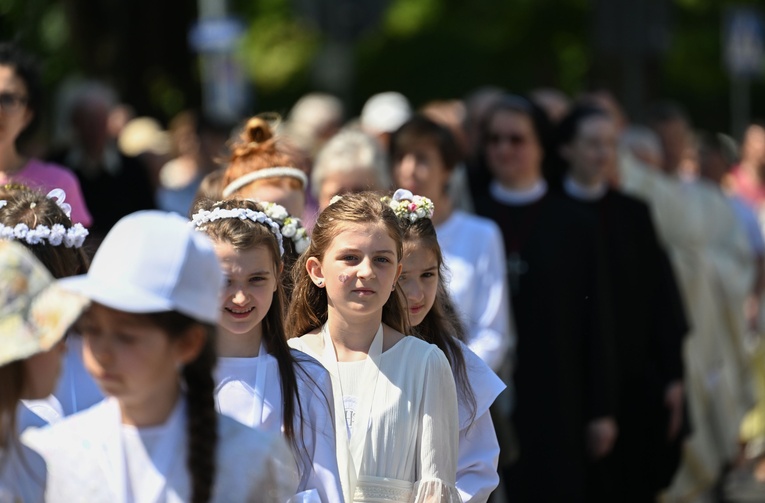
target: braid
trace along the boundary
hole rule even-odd
[[[214,400],[214,382],[212,374],[216,361],[216,355],[214,347],[215,337],[215,327],[198,321],[181,313],[170,311],[144,315],[148,321],[166,332],[172,339],[183,337],[191,329],[201,325],[206,333],[204,345],[197,357],[183,367],[182,374],[186,385],[188,454],[187,465],[191,480],[191,503],[208,503],[211,499],[215,482],[216,468],[216,453],[218,440],[217,429],[217,413]]]
[[[187,387],[187,409],[188,441],[189,445],[187,465],[192,481],[191,503],[206,503],[210,501],[214,484],[216,466],[215,459],[215,454],[217,443],[217,416],[214,400],[214,382],[212,373],[215,363],[215,354],[211,337],[208,337],[205,346],[197,359],[184,367],[183,374]]]

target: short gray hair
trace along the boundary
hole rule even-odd
[[[358,129],[344,129],[325,144],[318,154],[311,175],[311,189],[314,196],[318,198],[320,188],[324,181],[329,175],[337,173],[348,173],[359,170],[367,171],[374,174],[380,189],[388,189],[391,183],[386,156],[376,139]]]

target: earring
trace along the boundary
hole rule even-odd
[[[319,279],[321,280],[317,280],[316,285],[320,288],[322,288],[324,285],[324,280],[323,280]]]

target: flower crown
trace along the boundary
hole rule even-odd
[[[279,225],[283,236],[292,240],[294,249],[296,253],[301,254],[310,246],[310,238],[300,219],[296,217],[291,216],[284,207],[278,204],[269,202],[259,202],[265,214]]]
[[[391,208],[399,219],[413,223],[418,220],[424,218],[432,219],[434,212],[434,204],[429,198],[422,196],[412,194],[412,192],[404,189],[397,189],[392,197],[386,196],[380,199]]]
[[[265,213],[247,208],[242,208],[224,209],[220,207],[216,207],[212,210],[201,210],[192,216],[191,225],[198,230],[203,230],[202,227],[208,223],[223,219],[229,219],[250,220],[257,223],[261,223],[268,226],[271,231],[275,236],[279,245],[280,255],[284,256],[283,239],[282,234],[280,230],[280,226]],[[219,201],[216,205],[221,204]]]
[[[86,238],[90,232],[80,223],[76,223],[68,228],[61,224],[54,224],[53,226],[39,225],[33,228],[23,223],[19,223],[12,227],[0,224],[0,239],[24,241],[30,245],[49,244],[53,246],[63,245],[68,248],[81,248]],[[53,199],[66,215],[70,218],[71,206],[64,202],[67,194],[59,188],[51,190],[47,195],[48,198]],[[0,200],[0,209],[8,204],[7,200]],[[31,203],[34,209],[35,203]]]

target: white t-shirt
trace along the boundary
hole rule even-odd
[[[45,462],[40,455],[20,443],[19,439],[14,439],[6,449],[0,449],[0,503],[42,503],[44,499],[46,472]]]
[[[292,447],[296,462],[300,467],[301,478],[298,492],[316,489],[324,502],[337,501],[343,497],[337,465],[336,446],[334,426],[334,403],[331,380],[328,373],[320,363],[302,352],[293,350],[292,354],[298,362],[296,373],[299,397],[304,416],[304,424],[300,424],[296,406],[294,428],[298,441]],[[216,406],[220,412],[246,425],[272,433],[283,433],[283,403],[278,362],[270,353],[259,357],[243,358],[220,357],[214,374]],[[263,389],[258,389],[257,374],[261,365],[265,365]]]
[[[448,271],[445,279],[452,299],[466,327],[468,346],[495,371],[499,370],[514,347],[515,336],[512,327],[506,271],[504,246],[500,229],[491,220],[455,210],[449,218],[436,228],[438,239]]]

